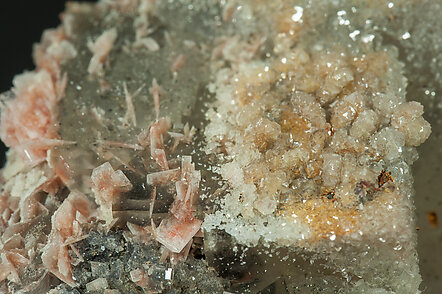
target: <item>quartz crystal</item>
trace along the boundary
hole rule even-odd
[[[208,1],[102,0],[95,4],[68,2],[59,27],[44,32],[41,42],[34,47],[35,70],[16,76],[12,91],[2,94],[0,137],[9,147],[7,165],[3,168],[0,201],[0,290],[6,293],[402,293],[418,293],[421,280],[417,257],[411,166],[418,158],[416,148],[430,136],[431,126],[423,117],[424,107],[406,94],[411,58],[422,58],[423,48],[401,43],[412,36],[403,19],[424,4],[413,1],[334,1],[256,0]],[[438,66],[427,68],[437,78]],[[404,51],[416,57],[403,57]]]

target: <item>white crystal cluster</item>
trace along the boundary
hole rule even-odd
[[[279,2],[274,11],[244,5],[231,16],[240,32],[245,22],[249,27],[242,38],[233,37],[220,39],[214,51],[213,71],[214,81],[210,88],[216,99],[207,117],[210,122],[205,131],[208,153],[217,153],[221,177],[229,184],[219,202],[221,209],[206,217],[203,226],[207,231],[224,230],[240,243],[255,246],[261,242],[265,244],[299,246],[318,253],[329,252],[328,258],[335,261],[341,257],[330,251],[334,246],[339,252],[343,245],[350,243],[357,248],[365,242],[372,247],[364,254],[374,261],[380,250],[384,250],[390,263],[395,259],[392,247],[400,245],[401,251],[398,273],[414,258],[408,259],[414,250],[414,229],[410,199],[412,194],[409,168],[417,157],[415,147],[423,143],[431,134],[431,126],[422,118],[423,106],[417,102],[406,102],[404,92],[406,83],[394,50],[364,46],[363,42],[353,43],[350,49],[343,45],[348,41],[330,40],[325,36],[315,42],[309,34],[314,30],[321,32],[321,26],[331,20],[317,18],[322,13],[307,9],[301,10]],[[369,284],[393,289],[399,293],[418,287],[420,280],[416,265],[405,272],[400,279],[410,279],[408,286],[398,280],[376,284],[373,276],[352,266],[350,261],[341,259],[340,265],[350,272],[359,272]],[[262,24],[252,22],[263,15],[271,21],[270,29],[264,37],[255,37],[264,33]],[[259,50],[265,42],[273,44],[273,52],[264,56]],[[345,10],[337,11],[337,17],[346,25]],[[387,265],[379,265],[379,271],[387,271]],[[390,244],[390,249],[381,249],[383,243]],[[349,256],[358,256],[356,248]],[[257,31],[249,32],[255,26]]]
[[[220,69],[212,88],[217,98],[214,110],[207,115],[211,122],[205,132],[208,142],[208,152],[219,152],[220,148],[225,149],[220,170],[222,176],[231,186],[223,203],[224,209],[205,219],[207,230],[217,225],[243,241],[246,237],[241,228],[244,222],[254,226],[284,212],[288,206],[307,207],[309,202],[331,193],[335,202],[326,204],[340,209],[353,208],[359,213],[364,213],[365,191],[356,191],[360,182],[367,182],[375,199],[381,191],[378,177],[384,169],[392,171],[395,190],[409,193],[399,184],[405,176],[398,171],[403,164],[407,167],[412,163],[415,152],[414,148],[427,139],[431,131],[430,125],[422,118],[423,106],[416,102],[407,102],[389,87],[389,79],[402,78],[400,74],[377,69],[395,61],[387,52],[369,53],[365,56],[349,56],[343,52],[309,52],[299,47],[263,61],[244,60],[235,64],[227,53],[223,58],[233,63],[233,67]],[[293,241],[301,240],[312,232],[301,229],[306,221],[299,218],[297,225],[300,234]],[[237,51],[244,50],[245,44],[238,43]],[[259,237],[253,235],[249,241],[255,244]],[[290,238],[283,233],[272,232],[282,238]],[[269,229],[261,228],[264,237]]]

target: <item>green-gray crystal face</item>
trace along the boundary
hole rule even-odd
[[[439,234],[436,208],[419,199],[421,191],[436,194],[438,161],[440,120],[437,99],[441,89],[441,64],[440,3],[407,1],[263,1],[259,0],[203,1],[102,0],[95,4],[68,4],[59,29],[45,38],[35,52],[36,71],[18,78],[13,91],[15,98],[2,112],[1,137],[12,149],[2,175],[2,192],[0,205],[3,252],[0,270],[0,292],[33,293],[32,286],[40,293],[254,293],[420,293],[422,277],[428,277],[427,248],[419,271],[413,180],[416,184],[418,213],[430,211],[432,225],[418,223],[430,240]],[[46,122],[15,119],[14,113],[29,117],[38,112],[49,116]],[[427,140],[421,157],[412,176],[412,165],[419,157],[416,148]],[[436,290],[437,280],[425,285]]]

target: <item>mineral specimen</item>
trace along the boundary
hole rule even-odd
[[[394,3],[359,1],[212,1],[102,0],[95,4],[68,2],[60,28],[46,31],[34,53],[36,70],[15,77],[13,91],[2,95],[0,138],[9,146],[8,161],[3,169],[0,202],[1,261],[0,268],[1,291],[25,293],[418,293],[421,280],[416,250],[411,164],[418,158],[416,148],[430,136],[431,126],[423,118],[423,105],[407,100],[405,68],[394,43],[377,30],[395,31],[396,19],[420,3],[405,0]]]

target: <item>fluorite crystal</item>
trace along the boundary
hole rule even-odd
[[[103,0],[95,4],[68,2],[60,27],[46,31],[34,51],[36,70],[15,77],[13,91],[2,95],[1,138],[11,148],[2,175],[0,206],[1,243],[0,290],[15,293],[219,293],[419,293],[420,277],[416,246],[411,165],[418,159],[416,148],[430,136],[431,126],[423,117],[423,105],[407,98],[407,73],[400,50],[408,47],[400,42],[409,38],[400,19],[423,4],[412,1],[385,2],[381,1],[214,1]],[[412,46],[409,52],[421,52]]]

